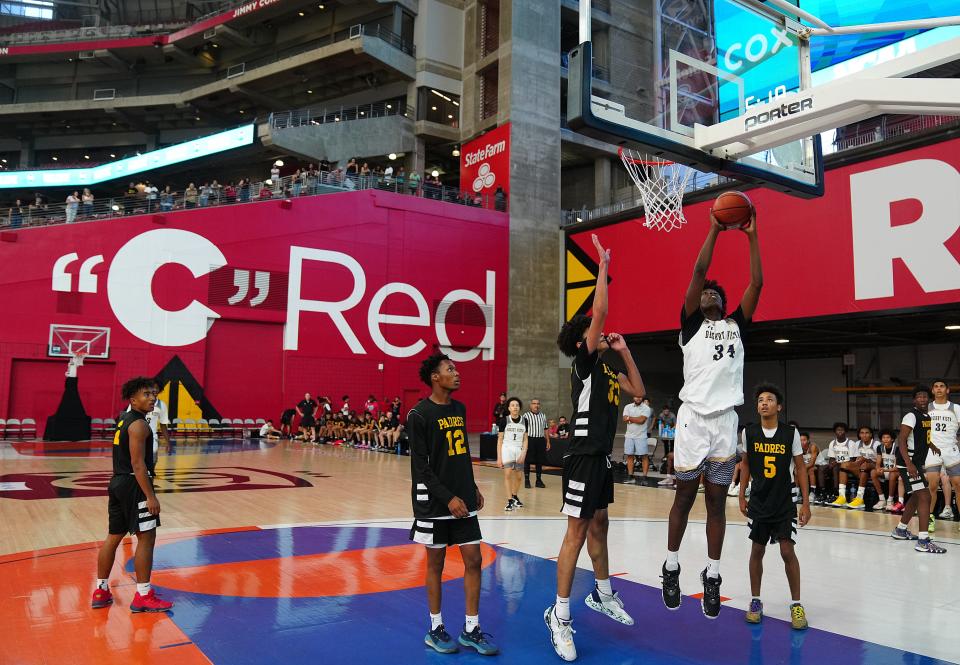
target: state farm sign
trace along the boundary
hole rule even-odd
[[[496,128],[474,140],[462,146],[460,173],[461,190],[469,194],[492,195],[498,188],[509,194],[509,154],[510,128],[508,123]]]

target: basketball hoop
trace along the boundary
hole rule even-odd
[[[88,350],[79,349],[71,352],[71,357],[68,363],[68,368],[66,374],[67,377],[76,377],[77,373],[77,368],[83,366],[85,358],[88,354]]]
[[[668,232],[675,229],[679,229],[686,223],[682,209],[686,184],[693,170],[669,161],[620,147],[618,152],[623,163],[640,192],[644,207],[646,228]]]

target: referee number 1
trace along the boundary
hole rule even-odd
[[[448,456],[453,456],[466,453],[466,450],[463,430],[456,429],[458,430],[447,431],[446,436],[448,444]]]

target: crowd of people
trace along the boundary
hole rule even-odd
[[[284,410],[281,415],[279,429],[275,428],[272,421],[268,421],[261,429],[260,436],[266,438],[297,440],[304,443],[321,444],[367,449],[381,452],[406,453],[404,429],[401,419],[401,398],[379,400],[371,393],[358,412],[351,404],[349,395],[343,395],[339,409],[334,409],[332,401],[326,395],[315,398],[309,393],[305,393],[304,398],[294,406]]]
[[[499,187],[492,197],[461,192],[457,188],[444,186],[439,177],[433,173],[405,172],[403,165],[396,169],[391,165],[383,167],[351,159],[345,167],[337,167],[328,162],[312,163],[283,176],[278,165],[271,166],[269,177],[259,179],[247,177],[222,184],[216,179],[188,183],[182,189],[172,184],[159,185],[151,180],[130,181],[125,191],[115,191],[106,196],[97,196],[88,188],[71,191],[61,203],[40,192],[35,192],[32,198],[17,197],[0,214],[0,224],[14,228],[63,222],[68,223],[135,214],[144,214],[312,195],[319,193],[321,187],[334,187],[348,190],[361,189],[378,189],[470,206],[491,208],[506,211],[506,193]]]

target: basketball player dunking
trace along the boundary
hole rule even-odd
[[[499,650],[479,627],[479,603],[482,556],[480,546],[481,532],[476,512],[483,508],[484,499],[474,480],[472,461],[468,444],[465,406],[450,397],[460,387],[460,376],[453,362],[443,353],[435,353],[424,360],[419,371],[420,379],[431,388],[431,395],[418,403],[409,413],[407,420],[410,448],[414,521],[410,534],[411,539],[426,546],[427,558],[426,582],[431,628],[425,637],[425,643],[440,653],[452,653],[458,650],[457,643],[476,650],[483,655],[495,655]],[[456,642],[446,631],[441,614],[442,577],[447,546],[458,545],[464,566],[465,626]]]
[[[157,398],[156,380],[146,377],[135,377],[122,386],[122,397],[129,402],[130,410],[121,413],[113,441],[113,476],[109,485],[109,534],[99,551],[96,587],[92,599],[92,608],[108,607],[114,601],[109,586],[109,576],[114,564],[116,550],[128,532],[137,536],[137,546],[134,558],[137,590],[130,607],[132,613],[169,611],[173,604],[160,599],[151,588],[150,581],[157,528],[160,524],[160,504],[154,491],[152,480],[156,462],[152,432],[145,417],[153,411]]]
[[[669,517],[667,558],[662,568],[662,597],[667,609],[676,610],[681,605],[679,550],[701,479],[705,479],[706,527],[708,562],[700,577],[703,585],[702,610],[707,618],[716,618],[720,610],[720,560],[725,530],[725,501],[736,463],[738,417],[734,408],[743,403],[744,330],[756,310],[763,282],[755,212],[742,230],[748,236],[750,253],[750,282],[737,309],[731,314],[726,314],[727,302],[725,292],[715,281],[706,279],[718,236],[726,227],[721,226],[711,213],[711,225],[696,262],[681,313],[680,343],[683,355],[684,385],[679,395],[683,403],[677,414],[674,456],[677,483],[675,499]]]
[[[571,374],[571,392],[574,414],[572,439],[563,463],[562,512],[567,515],[567,528],[557,562],[557,601],[545,610],[544,615],[554,649],[563,660],[572,661],[578,657],[574,643],[569,601],[577,560],[586,540],[596,579],[595,588],[584,600],[588,607],[626,625],[633,625],[634,621],[625,610],[619,595],[612,590],[609,572],[607,540],[608,520],[607,507],[613,500],[613,480],[610,457],[617,428],[621,389],[633,395],[645,395],[644,385],[628,348],[620,335],[602,333],[607,313],[607,275],[610,256],[594,235],[592,239],[598,254],[599,267],[592,307],[592,317],[576,315],[562,327],[556,343],[565,356],[574,358]],[[627,370],[626,374],[613,372],[601,359],[601,355],[609,349],[616,351]]]

